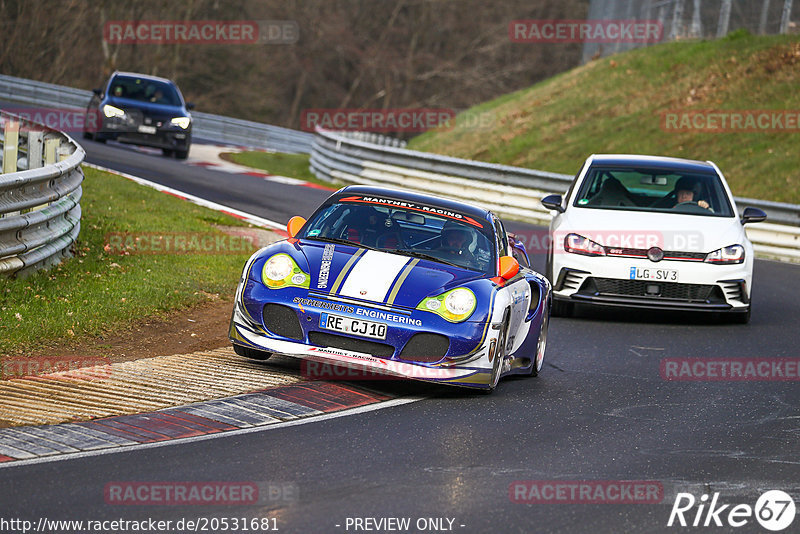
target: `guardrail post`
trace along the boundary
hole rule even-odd
[[[28,169],[32,169],[41,168],[43,165],[43,160],[44,136],[42,131],[33,131],[33,130],[28,133],[28,153],[27,157],[28,161]],[[47,206],[49,204],[42,204],[22,211],[22,213],[27,213]]]
[[[12,119],[8,119],[5,123],[2,168],[2,174],[13,173],[17,171],[17,165],[20,123],[16,120]],[[20,211],[12,211],[0,216],[3,217],[18,215]]]
[[[10,118],[5,122],[2,173],[4,174],[17,172],[18,143],[19,139],[19,122]]]
[[[39,168],[43,166],[43,132],[39,131],[31,131],[28,135],[28,169]]]
[[[44,147],[44,165],[51,165],[55,164],[57,160],[56,155],[57,148],[60,144],[58,139],[54,138],[49,138],[45,140]]]

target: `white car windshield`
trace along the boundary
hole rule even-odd
[[[712,173],[689,173],[658,169],[622,167],[592,167],[583,182],[573,205],[580,207],[634,211],[643,211],[725,217],[732,217],[732,208],[725,190],[718,176]]]

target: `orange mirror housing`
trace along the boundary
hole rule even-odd
[[[300,216],[294,216],[288,221],[287,226],[287,231],[290,238],[294,238],[306,222],[306,219]]]
[[[520,266],[517,260],[510,256],[502,256],[500,259],[499,276],[506,280],[513,278],[519,272]]]

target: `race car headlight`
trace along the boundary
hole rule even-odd
[[[566,252],[589,256],[606,256],[605,248],[601,245],[583,236],[574,233],[570,233],[565,238],[564,245]]]
[[[111,105],[105,104],[102,109],[104,114],[108,119],[113,117],[118,118],[125,118],[126,114],[124,110]]]
[[[738,244],[721,248],[708,253],[704,261],[708,263],[719,264],[736,264],[743,263],[745,256],[744,247]]]
[[[439,315],[450,322],[460,322],[465,320],[471,316],[475,309],[477,301],[473,292],[466,288],[457,288],[437,296],[424,299],[417,307],[418,310],[428,311]]]
[[[187,129],[191,122],[191,117],[176,117],[171,119],[171,124],[178,126],[183,129]]]
[[[299,287],[308,289],[310,284],[310,276],[299,268],[293,258],[287,254],[280,253],[273,256],[265,263],[262,272],[262,280],[265,285],[270,288],[275,289],[287,287]]]

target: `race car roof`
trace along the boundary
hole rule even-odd
[[[660,156],[615,154],[602,154],[590,156],[592,166],[593,165],[655,168],[680,172],[687,172],[714,173],[715,169],[711,163],[702,161]]]
[[[379,197],[387,197],[412,202],[417,204],[428,205],[450,211],[458,212],[477,219],[488,220],[490,212],[485,209],[466,203],[433,195],[402,190],[370,186],[358,185],[352,185],[341,189],[335,194],[361,195]]]

